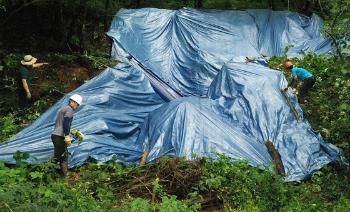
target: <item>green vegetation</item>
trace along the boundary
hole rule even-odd
[[[111,19],[119,8],[153,7],[174,9],[186,6],[193,7],[223,9],[236,9],[267,8],[297,11],[309,15],[314,11],[325,19],[324,34],[331,38],[337,49],[334,55],[329,56],[309,54],[301,59],[293,59],[294,65],[310,69],[315,75],[317,81],[306,103],[300,102],[304,114],[316,131],[320,132],[325,140],[343,149],[346,157],[349,158],[350,146],[350,74],[349,45],[346,41],[349,37],[349,0],[328,1],[324,0],[314,1],[302,0],[290,1],[196,0],[134,1],[98,0],[76,1],[69,0],[41,1],[16,1],[0,0],[0,144],[5,142],[37,118],[55,102],[65,94],[93,77],[108,66],[113,66],[117,63],[109,58],[110,45],[104,33],[108,28]],[[17,162],[17,166],[7,165],[0,161],[0,211],[193,211],[208,210],[243,211],[350,211],[350,185],[346,167],[337,162],[323,167],[304,182],[287,183],[269,167],[267,172],[247,165],[246,161],[231,162],[229,158],[221,155],[218,160],[202,159],[187,161],[181,158],[162,158],[155,163],[142,166],[128,166],[111,161],[103,164],[91,162],[75,169],[65,179],[57,173],[58,165],[49,162],[31,166],[23,161],[30,156],[25,153],[17,152],[13,157]],[[42,61],[50,64],[33,73],[33,106],[24,114],[17,110],[15,71],[18,67],[20,59],[27,53],[32,53]],[[283,67],[287,57],[272,57],[269,62],[270,67],[283,71],[289,81],[289,75]]]
[[[328,166],[314,174],[309,181],[296,183],[284,183],[281,177],[271,171],[264,171],[250,167],[244,160],[233,163],[226,156],[221,156],[216,161],[200,159],[191,162],[180,158],[163,158],[154,164],[149,164],[145,166],[128,166],[112,162],[101,164],[89,163],[71,172],[68,177],[63,178],[56,173],[57,165],[50,162],[38,165],[29,165],[21,161],[29,156],[18,153],[16,159],[19,163],[14,167],[8,167],[0,162],[0,211],[60,211],[68,209],[72,211],[108,211],[197,211],[202,209],[213,210],[225,209],[229,211],[346,211],[350,206],[349,185],[346,181],[346,177],[340,173],[336,166]],[[179,193],[178,197],[173,193]]]

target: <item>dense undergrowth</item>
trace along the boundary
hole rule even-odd
[[[271,169],[270,171],[263,171],[249,166],[244,160],[233,163],[225,156],[220,156],[219,160],[199,159],[190,162],[180,158],[163,158],[154,163],[141,166],[129,166],[112,162],[101,164],[91,162],[75,169],[65,179],[56,173],[57,166],[49,162],[37,165],[29,165],[21,161],[29,155],[18,153],[15,157],[18,162],[16,166],[8,166],[0,161],[0,211],[169,211],[225,210],[230,211],[350,211],[350,185],[346,173],[346,168],[338,163],[327,165],[303,182],[287,183]],[[3,57],[1,74],[2,78],[1,92],[7,95],[6,101],[1,101],[0,132],[0,143],[4,142],[35,119],[65,93],[97,74],[106,66],[102,64],[112,64],[106,55],[83,56],[59,54],[42,55],[41,59],[50,63],[48,67],[33,74],[37,84],[41,85],[34,103],[30,109],[23,114],[16,109],[16,99],[13,94],[15,88],[13,71],[22,54],[11,54]],[[327,57],[310,54],[300,60],[294,59],[296,65],[309,69],[315,74],[317,81],[306,103],[301,103],[304,113],[315,130],[320,132],[326,141],[342,148],[348,155],[349,141],[350,83],[348,69],[344,64],[340,64],[333,56]],[[284,71],[283,64],[286,57],[274,57],[269,61],[270,67]],[[68,68],[80,69],[67,81],[56,79]],[[82,72],[81,67],[85,68]]]
[[[0,211],[142,211],[197,211],[202,209],[211,210],[246,211],[347,211],[350,205],[349,192],[349,186],[344,175],[339,174],[335,166],[328,166],[314,174],[311,179],[305,182],[293,183],[285,183],[282,178],[273,172],[264,171],[251,167],[244,161],[240,161],[233,163],[225,156],[221,156],[215,161],[200,159],[192,161],[187,161],[181,158],[163,158],[155,163],[144,166],[128,166],[112,162],[102,164],[90,163],[76,169],[65,178],[58,175],[56,171],[56,165],[49,162],[38,165],[29,165],[25,163],[20,163],[15,167],[8,167],[0,162]],[[180,195],[176,196],[177,191]]]

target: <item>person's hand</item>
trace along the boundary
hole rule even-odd
[[[31,99],[31,93],[29,92],[27,92],[26,97],[27,99]]]
[[[297,94],[297,91],[294,87],[292,90],[294,94]]]
[[[73,138],[72,138],[69,136],[65,136],[64,141],[68,147],[69,146],[70,146],[72,142]]]

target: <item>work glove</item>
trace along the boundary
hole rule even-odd
[[[27,99],[31,99],[31,93],[29,92],[27,92],[26,97]]]
[[[65,136],[64,141],[68,147],[69,146],[70,146],[72,142],[73,138],[72,138],[69,136]]]

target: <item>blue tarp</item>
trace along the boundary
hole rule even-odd
[[[113,40],[112,56],[124,62],[116,67],[107,69],[98,76],[63,98],[31,125],[16,135],[13,141],[0,146],[0,160],[14,163],[12,156],[17,150],[30,153],[29,162],[35,163],[48,160],[53,154],[53,147],[50,138],[56,113],[60,107],[66,105],[70,95],[78,93],[84,97],[84,103],[75,114],[72,127],[81,130],[85,135],[85,140],[81,143],[73,143],[70,149],[69,167],[83,164],[89,157],[101,162],[111,160],[113,156],[127,163],[134,163],[139,160],[144,150],[149,150],[148,162],[165,155],[183,156],[190,159],[195,156],[216,157],[217,153],[226,154],[235,160],[244,159],[254,166],[264,167],[271,165],[271,158],[264,144],[267,140],[271,140],[281,156],[287,176],[286,181],[302,180],[323,165],[335,160],[341,155],[340,150],[333,145],[325,143],[320,135],[313,131],[303,114],[294,94],[289,89],[288,94],[300,120],[295,115],[280,90],[288,85],[281,71],[271,70],[265,66],[264,58],[282,54],[285,46],[293,45],[286,54],[301,57],[304,52],[328,53],[331,49],[330,42],[320,36],[319,29],[322,23],[319,17],[315,15],[310,18],[294,13],[283,11],[257,10],[239,11],[197,10],[185,8],[179,11],[146,8],[135,10],[120,10],[114,19],[108,34]],[[254,57],[259,58],[252,63],[245,62],[245,57]]]
[[[291,57],[302,56],[304,52],[327,53],[332,49],[330,40],[322,38],[319,31],[322,21],[318,16],[314,15],[310,18],[295,13],[284,11],[258,10],[237,11],[197,10],[186,8],[179,10],[164,10],[148,8],[139,10],[120,10],[113,22],[108,34],[113,40],[112,56],[127,63],[140,64],[145,69],[162,79],[161,87],[167,87],[162,84],[168,85],[167,89],[162,89],[161,92],[167,94],[174,91],[182,96],[206,96],[208,88],[212,80],[224,64],[231,60],[244,62],[245,57],[269,57],[283,54],[285,48],[292,45],[286,54]],[[175,95],[168,95],[173,100]]]

